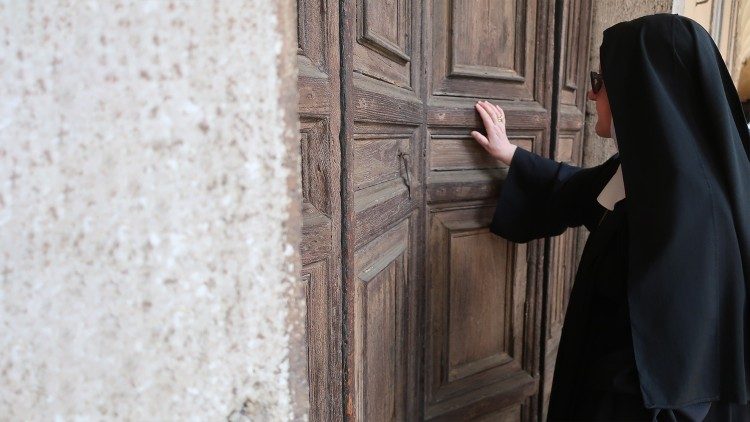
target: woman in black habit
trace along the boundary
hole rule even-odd
[[[656,14],[620,23],[605,30],[600,48],[601,75],[592,72],[592,88],[586,95],[597,104],[597,135],[615,138],[619,151],[599,166],[582,168],[545,158],[510,144],[506,135],[503,109],[486,101],[476,104],[487,133],[472,132],[472,136],[493,156],[509,166],[490,231],[516,243],[560,234],[569,227],[585,226],[590,232],[579,263],[564,322],[549,403],[548,420],[750,421],[748,286],[750,279],[750,138],[739,99],[719,51],[708,33],[696,21],[674,14]]]

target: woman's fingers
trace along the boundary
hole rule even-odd
[[[492,106],[496,113],[501,114],[502,114],[503,110],[496,104],[492,103],[488,103]]]
[[[496,109],[497,113],[497,117],[500,118],[505,122],[505,114],[503,109],[497,105],[493,104],[493,107]]]
[[[493,111],[491,114],[495,122],[499,125],[504,127],[506,122],[504,110],[497,105],[492,103],[488,103],[488,104]]]
[[[471,131],[471,136],[481,145],[486,148],[489,144],[489,140],[484,136],[480,133],[476,131]]]
[[[486,134],[482,134],[477,131],[471,131],[471,136],[492,156],[499,159],[503,145],[508,142],[505,136],[505,124],[499,120],[504,114],[503,110],[491,103],[486,101],[479,101],[474,105],[482,120],[486,130]]]
[[[485,109],[487,110],[490,115],[494,124],[498,121],[498,114],[494,104],[491,103],[487,101],[483,101]]]
[[[482,108],[486,110],[492,122],[493,128],[498,126],[505,130],[506,123],[504,110],[497,105],[486,101],[480,101]],[[487,129],[489,130],[489,126]]]
[[[484,106],[479,103],[475,106],[483,121],[485,128],[488,132],[493,128],[494,124],[491,117],[488,112],[484,107]]]

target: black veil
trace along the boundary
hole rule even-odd
[[[617,139],[628,206],[627,219],[629,230],[628,298],[634,349],[645,407],[675,408],[694,403],[716,400],[745,404],[748,400],[750,355],[748,315],[748,283],[750,279],[750,139],[739,97],[716,45],[703,27],[687,17],[667,13],[641,17],[606,28],[600,48],[602,71],[617,132]]]

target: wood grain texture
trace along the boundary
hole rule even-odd
[[[406,169],[404,154],[410,154],[411,134],[405,134],[401,137],[377,136],[369,138],[361,138],[354,143],[354,151],[353,174],[355,189],[359,190],[396,179],[402,179],[405,184],[407,179],[405,175]]]
[[[471,138],[466,137],[467,129],[447,128],[440,127],[433,129],[427,146],[428,150],[429,164],[427,184],[427,204],[485,199],[498,196],[503,177],[507,174],[507,166],[492,158]],[[509,130],[508,134],[512,143],[530,151],[537,145],[542,145],[543,130]]]
[[[412,22],[410,18],[413,1],[409,0],[357,0],[357,37],[353,44],[354,62],[354,71],[399,87],[412,88],[411,40]]]
[[[538,154],[576,163],[580,156],[585,78],[585,41],[590,0],[568,0],[562,5],[573,10],[565,18],[580,24],[563,30],[565,58],[554,70],[553,34],[555,1],[523,0],[343,0],[300,0],[300,116],[304,123],[301,144],[305,220],[302,245],[309,289],[311,342],[328,343],[328,362],[317,351],[310,354],[314,420],[539,420],[544,400],[541,372],[554,346],[548,339],[543,312],[559,321],[568,286],[547,293],[544,283],[544,240],[515,245],[488,233],[489,220],[509,168],[488,158],[468,133],[483,126],[473,106],[477,99],[489,99],[505,108],[511,142]],[[572,244],[568,241],[553,248],[553,259],[567,259]],[[564,280],[570,267],[555,261],[552,276]],[[553,104],[553,81],[560,87],[559,104]],[[322,397],[324,384],[333,385],[327,397]],[[319,336],[325,323],[331,330]]]
[[[444,206],[432,209],[430,216],[428,267],[429,292],[427,354],[425,374],[427,402],[425,417],[438,419],[464,412],[471,413],[482,407],[482,412],[490,411],[488,403],[482,403],[474,392],[479,387],[502,395],[494,397],[498,406],[506,406],[510,396],[521,402],[538,381],[538,377],[532,374],[534,367],[531,361],[525,360],[528,336],[536,332],[533,317],[530,321],[526,312],[527,296],[526,244],[514,244],[490,234],[487,229],[494,207],[480,203],[470,206]]]
[[[448,328],[448,382],[471,376],[488,369],[506,364],[513,360],[508,351],[512,325],[511,321],[513,280],[503,279],[498,280],[498,270],[502,273],[511,265],[507,262],[508,242],[501,241],[484,227],[478,229],[454,230],[450,235],[449,275],[447,288],[449,321]]]
[[[586,94],[590,86],[587,65],[589,46],[592,0],[568,0],[563,3],[563,11],[560,46],[560,67],[555,74],[560,104],[556,109],[556,136],[554,140],[554,159],[573,165],[582,166],[583,144],[585,121]],[[543,418],[546,418],[549,397],[559,343],[569,296],[571,291],[578,259],[577,253],[579,233],[586,229],[581,228],[568,231],[561,235],[550,239],[548,266],[547,294],[545,299],[544,344],[541,402]]]
[[[339,87],[338,4],[331,0],[297,0],[298,28],[298,55],[299,75],[298,79],[301,169],[303,205],[302,237],[300,247],[302,262],[301,277],[307,292],[307,307],[306,332],[308,348],[309,419],[313,421],[341,420],[343,416],[342,389],[342,358],[340,345],[342,340],[341,301],[341,206],[339,197],[340,187],[340,153],[338,135],[340,126]]]
[[[331,366],[331,353],[330,334],[331,316],[328,311],[330,304],[330,300],[327,283],[330,277],[328,260],[323,260],[305,266],[302,271],[302,281],[305,285],[306,295],[306,302],[308,306],[306,322],[308,355],[309,355],[308,380],[310,391],[318,398],[318,392],[326,391],[337,382],[337,375],[329,370]],[[310,416],[316,420],[331,420],[335,414],[335,409],[328,406],[320,406],[318,401],[311,406]]]
[[[520,78],[524,71],[522,60],[523,52],[516,43],[517,34],[519,30],[518,23],[522,21],[517,10],[518,1],[468,0],[453,0],[451,6],[449,20],[451,37],[450,60],[450,75],[476,76],[482,78]]]
[[[484,244],[480,233],[488,227],[492,205],[481,220],[463,214],[473,206],[494,204],[508,170],[507,166],[481,158],[481,150],[471,143],[461,143],[473,129],[484,130],[474,106],[477,99],[490,99],[505,110],[510,142],[537,154],[548,155],[551,149],[553,46],[550,36],[554,27],[554,2],[518,1],[500,2],[478,1],[434,1],[425,15],[424,38],[430,41],[425,52],[427,121],[429,135],[427,145],[426,206],[429,211],[427,273],[426,338],[427,350],[424,370],[426,406],[423,417],[432,420],[469,420],[490,415],[528,421],[537,420],[539,411],[542,345],[543,241],[534,241],[514,251],[512,259],[488,258],[471,246]],[[504,309],[517,317],[508,316],[498,324],[498,315],[486,316],[476,324],[482,337],[473,332],[460,341],[450,322],[460,325],[451,313],[452,308],[464,313],[461,303],[471,303],[479,310],[491,302],[497,313]],[[473,252],[462,255],[449,246],[448,235],[435,236],[439,219],[456,221],[442,226],[472,221],[473,228],[454,229],[474,231],[476,239],[460,246]],[[454,301],[452,293],[440,293],[443,279],[455,279],[477,291]],[[516,269],[512,276],[495,267],[491,270],[471,259],[472,255],[484,257],[486,262]],[[478,42],[481,38],[493,53],[480,56]],[[506,290],[512,280],[522,280],[523,288]],[[439,270],[446,262],[463,269],[453,272],[447,269]],[[495,284],[490,284],[483,278],[486,271],[493,273]],[[504,416],[501,409],[518,409]],[[469,260],[466,268],[456,263]],[[451,348],[451,334],[456,345]],[[449,219],[450,214],[462,217]]]
[[[474,139],[469,136],[463,135],[447,135],[443,136],[433,136],[430,142],[430,148],[429,167],[431,171],[437,171],[479,169],[486,169],[499,168],[501,164],[490,156],[487,153]]]
[[[353,333],[355,352],[359,357],[352,368],[357,386],[354,404],[357,418],[365,420],[404,420],[406,411],[405,380],[407,368],[405,331],[403,327],[406,321],[408,273],[410,241],[409,221],[405,220],[358,251],[355,257],[355,264],[357,272],[355,310],[353,317],[356,329]]]
[[[342,142],[344,159],[342,195],[344,230],[344,297],[346,370],[345,375],[346,420],[416,420],[420,418],[421,386],[419,380],[420,344],[421,332],[420,315],[422,279],[420,243],[423,231],[422,217],[419,205],[423,203],[424,179],[423,133],[424,109],[421,93],[421,17],[423,2],[416,0],[352,0],[343,3],[342,34],[344,56],[342,62],[343,115],[344,127]]]
[[[430,23],[432,48],[432,94],[463,97],[484,97],[502,99],[541,101],[534,83],[536,75],[535,60],[544,44],[538,42],[539,37],[545,38],[544,20],[539,20],[537,0],[494,1],[490,0],[445,0],[431,3],[431,19]]]

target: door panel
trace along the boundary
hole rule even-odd
[[[407,361],[406,357],[409,351],[404,349],[408,343],[404,328],[408,316],[406,309],[408,295],[407,288],[409,283],[410,233],[409,220],[405,220],[359,250],[354,257],[357,276],[355,283],[354,326],[354,352],[360,358],[355,360],[352,370],[356,381],[355,407],[357,419],[366,420],[405,420],[406,413]]]
[[[585,127],[586,95],[589,85],[587,72],[589,44],[589,25],[580,22],[590,22],[591,0],[568,0],[563,3],[560,48],[560,69],[556,73],[559,102],[557,109],[556,142],[554,148],[554,159],[578,166],[582,166],[583,142]],[[583,228],[569,230],[559,236],[550,239],[549,255],[548,259],[549,273],[546,303],[547,308],[544,332],[544,374],[542,382],[543,405],[542,413],[545,420],[563,322],[577,267],[577,249]]]
[[[426,124],[429,135],[427,139],[426,210],[429,216],[426,244],[428,249],[426,280],[426,332],[424,418],[432,420],[471,420],[482,417],[519,420],[536,420],[539,403],[542,300],[542,241],[516,244],[491,234],[488,229],[495,203],[508,167],[486,157],[486,153],[469,135],[470,131],[482,127],[473,105],[479,99],[491,99],[506,111],[509,138],[514,144],[543,155],[549,151],[552,87],[547,81],[552,69],[553,48],[548,37],[548,28],[553,27],[553,5],[533,0],[507,1],[473,0],[469,1],[431,1],[425,17],[425,38],[432,40],[425,47],[428,67]]]
[[[352,241],[356,248],[371,240],[389,226],[410,214],[415,207],[417,195],[420,185],[412,152],[417,148],[416,128],[389,124],[357,123],[353,137],[349,145],[352,155],[352,164],[348,169],[353,189],[352,202],[352,210],[356,223],[352,229]]]
[[[355,71],[397,86],[409,88],[412,86],[411,68],[411,35],[412,27],[410,18],[412,2],[407,0],[393,0],[389,1],[375,0],[357,0],[357,39],[354,45],[355,62]]]
[[[423,176],[422,133],[423,107],[419,92],[421,2],[417,0],[355,0],[344,3],[342,77],[344,130],[342,143],[344,155],[343,178],[344,256],[345,338],[346,374],[345,401],[347,418],[353,420],[394,421],[418,419],[420,390],[418,375],[421,352],[420,337],[421,273],[418,264],[424,259],[419,242],[422,231]]]
[[[432,16],[431,25],[433,44],[432,59],[433,95],[439,95],[524,100],[534,100],[535,62],[538,53],[536,40],[538,33],[538,26],[537,15],[537,0],[440,0],[432,2]]]
[[[427,275],[430,285],[430,327],[427,348],[429,366],[426,370],[427,419],[466,419],[522,402],[536,390],[537,380],[529,373],[528,346],[525,312],[527,303],[526,245],[509,243],[490,233],[488,227],[494,207],[486,204],[463,204],[459,206],[435,207],[430,214],[429,250]]]
[[[311,421],[339,420],[343,417],[341,400],[342,380],[340,343],[341,339],[341,263],[340,246],[341,224],[340,197],[340,158],[338,136],[340,124],[339,96],[338,11],[336,2],[327,0],[298,0],[298,55],[299,77],[298,81],[300,132],[302,210],[303,217],[300,250],[302,262],[301,279],[306,289],[307,311],[306,327],[308,350],[308,377]]]

